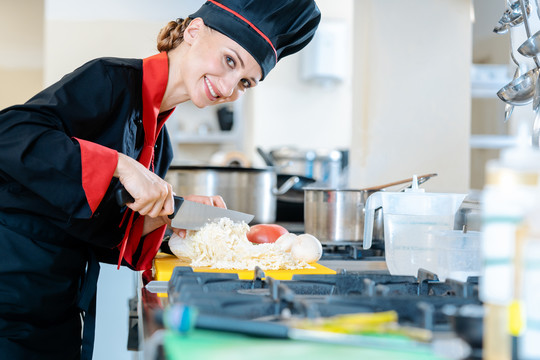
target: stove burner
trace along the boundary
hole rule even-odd
[[[408,276],[394,276],[384,273],[348,272],[344,271],[335,275],[295,275],[292,280],[282,281],[266,278],[260,268],[255,272],[253,280],[240,280],[236,274],[194,272],[188,267],[176,267],[169,283],[169,300],[173,303],[196,306],[201,314],[218,315],[242,320],[279,319],[286,317],[307,318],[326,317],[342,314],[395,310],[398,314],[400,323],[430,330],[443,330],[450,331],[450,323],[442,308],[448,304],[458,307],[468,304],[480,304],[478,297],[478,278],[469,278],[467,282],[448,280],[441,283],[434,274],[421,270],[418,277]]]
[[[323,243],[323,254],[321,258],[323,260],[384,260],[384,249],[380,246],[376,246],[375,244],[369,249],[363,249],[362,244],[358,242],[339,242],[334,243]]]

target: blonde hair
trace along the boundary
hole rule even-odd
[[[184,31],[188,26],[193,19],[189,18],[183,19],[180,18],[176,20],[168,22],[160,31],[157,37],[157,50],[160,52],[169,51],[177,47],[183,40]]]

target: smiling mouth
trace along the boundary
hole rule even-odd
[[[215,98],[219,98],[219,96],[215,91],[212,86],[212,85],[207,77],[204,77],[204,80],[211,95]]]

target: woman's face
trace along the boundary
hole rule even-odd
[[[242,47],[228,37],[206,26],[201,19],[197,18],[192,21],[184,34],[184,41],[188,48],[182,59],[181,72],[185,87],[189,97],[194,104],[200,108],[211,105],[235,101],[248,89],[257,85],[262,75],[261,68],[254,58]]]

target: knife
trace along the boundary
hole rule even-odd
[[[174,195],[174,213],[168,216],[172,221],[171,226],[175,228],[193,230],[198,230],[207,224],[218,220],[224,217],[228,218],[235,222],[245,222],[247,225],[255,216],[237,211],[222,208],[203,204],[196,202],[183,199],[185,198]],[[119,205],[124,206],[125,204],[134,202],[134,199],[124,187],[116,191],[116,200]]]

